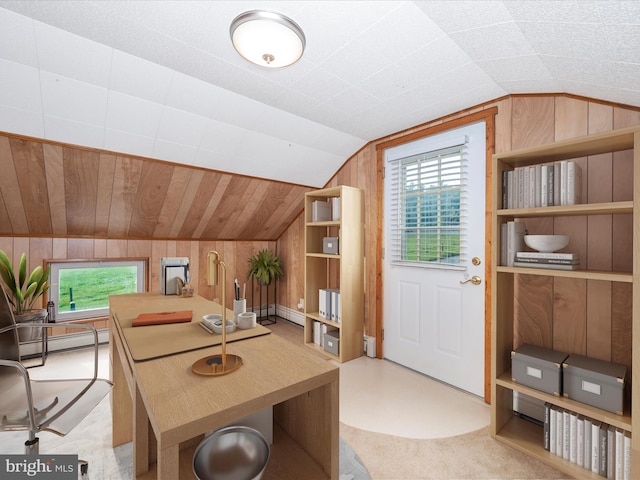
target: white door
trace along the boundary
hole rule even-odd
[[[383,357],[478,396],[484,396],[484,299],[485,205],[485,122],[479,122],[385,150],[384,210],[385,228],[383,273],[384,277],[383,307]],[[465,157],[461,180],[455,181],[455,147],[463,150],[457,161]],[[416,209],[415,197],[405,192],[416,190],[416,177],[422,178],[421,207]],[[417,257],[419,249],[415,244],[421,244],[423,249],[433,249],[437,254]],[[448,199],[456,187],[459,191],[460,208]],[[404,192],[405,196],[401,202],[405,207],[398,206],[398,196]],[[400,189],[394,191],[392,183],[395,176]],[[474,277],[481,282],[477,285],[469,281]],[[460,212],[459,222],[455,218],[455,209]],[[416,176],[416,164],[422,165]],[[459,245],[455,239],[457,231],[459,235]],[[433,198],[440,198],[436,207]],[[404,177],[399,173],[403,168],[405,173]]]

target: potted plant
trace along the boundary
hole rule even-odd
[[[274,253],[268,250],[264,249],[249,258],[249,262],[250,268],[247,275],[247,280],[252,277],[256,277],[259,283],[263,285],[269,285],[273,279],[275,280],[284,275],[281,262],[278,256],[274,255]]]
[[[16,272],[8,256],[4,251],[0,250],[0,275],[6,287],[7,298],[13,307],[16,323],[28,322],[35,323],[45,323],[47,314],[47,310],[43,308],[34,308],[36,302],[48,289],[49,269],[44,269],[40,266],[35,267],[27,278],[27,257],[23,252]],[[41,328],[23,328],[18,330],[20,341],[28,341],[39,337],[41,333]]]

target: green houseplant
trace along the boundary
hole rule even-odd
[[[27,278],[27,259],[26,254],[22,253],[17,270],[13,266],[8,256],[4,251],[0,250],[0,275],[5,285],[8,299],[12,306],[17,323],[26,322],[42,322],[46,320],[47,311],[43,308],[34,308],[36,302],[48,289],[49,269],[44,269],[40,266],[35,267]],[[31,340],[40,336],[41,328],[32,328],[28,329],[22,328],[19,332],[20,341]]]
[[[255,276],[261,285],[269,285],[272,281],[277,279],[284,274],[280,259],[271,251],[264,249],[249,258],[248,260],[250,267],[247,276],[247,280]]]

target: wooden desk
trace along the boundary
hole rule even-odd
[[[270,406],[274,406],[274,441],[265,478],[339,479],[339,368],[313,355],[303,348],[272,334],[227,344],[227,352],[242,356],[245,364],[237,371],[220,377],[203,377],[191,373],[191,365],[200,358],[220,352],[220,347],[211,347],[141,362],[133,361],[120,324],[118,318],[131,318],[133,313],[192,309],[194,321],[198,321],[203,314],[219,312],[221,306],[200,297],[186,298],[147,293],[110,297],[110,342],[111,378],[115,384],[112,391],[113,447],[133,440],[135,478],[153,478],[172,480],[180,478],[193,478],[191,463],[194,450],[204,433]],[[156,326],[139,328],[163,328]]]

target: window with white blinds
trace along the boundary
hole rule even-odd
[[[391,229],[387,253],[391,255],[391,263],[412,264],[419,266],[458,266],[464,264],[466,249],[465,214],[466,210],[467,161],[465,153],[466,138],[459,144],[436,150],[400,158],[390,162],[391,172]]]

